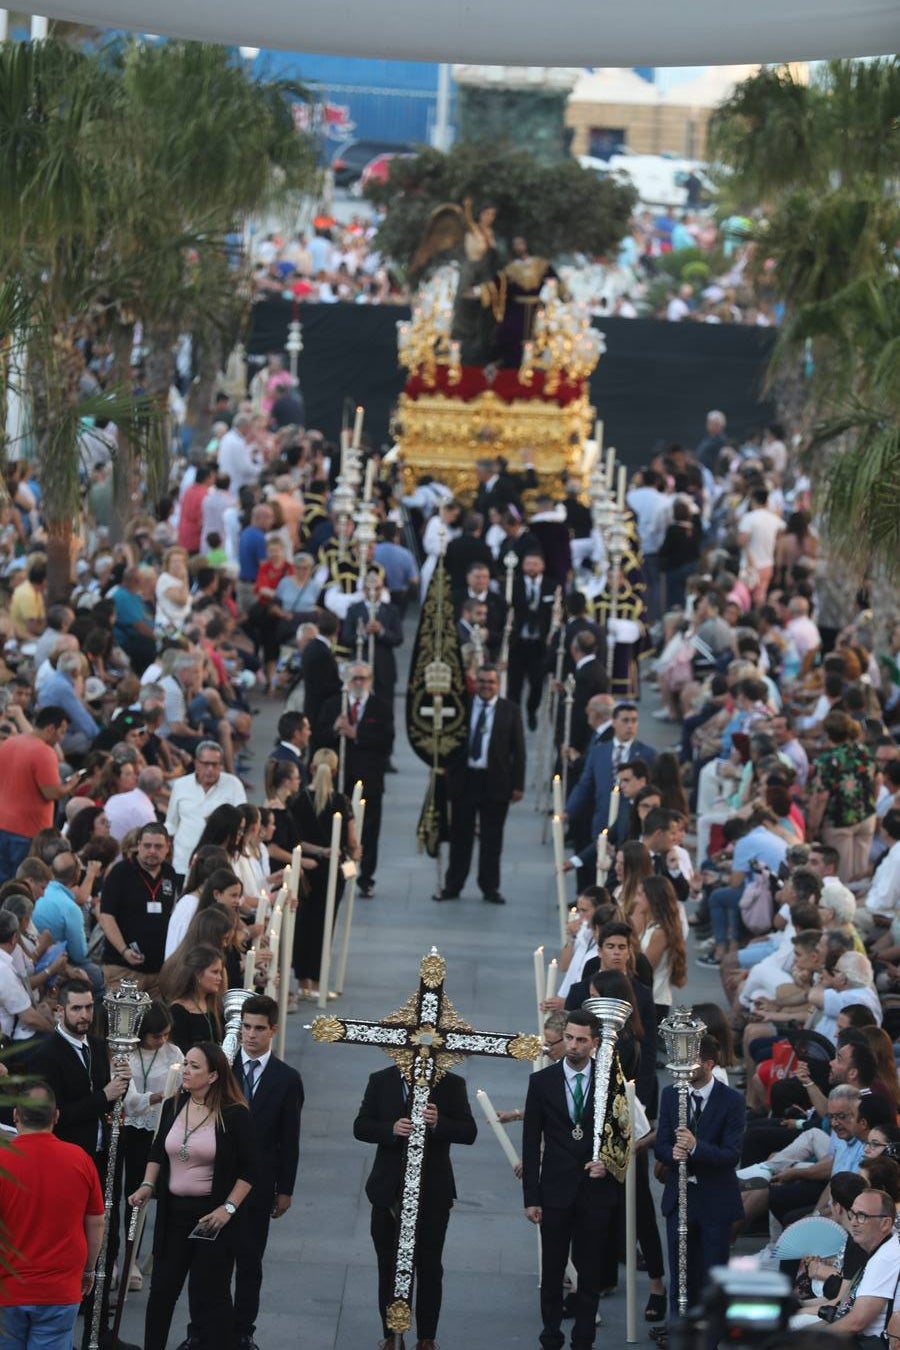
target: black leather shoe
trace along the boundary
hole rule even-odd
[[[374,893],[374,881],[370,880],[358,882],[357,890],[357,894],[363,898],[371,898]]]
[[[456,900],[460,898],[460,892],[454,892],[443,889],[441,891],[432,895],[432,900],[439,902],[442,901]]]
[[[506,904],[506,899],[498,892],[493,892],[489,893],[485,893],[483,897],[484,901],[490,903],[497,905],[502,905]]]

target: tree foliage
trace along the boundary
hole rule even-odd
[[[900,286],[895,251],[900,234],[900,64],[895,57],[869,62],[831,62],[808,87],[797,83],[788,70],[763,70],[740,86],[714,116],[710,133],[713,156],[724,170],[729,200],[761,215],[754,233],[755,255],[750,266],[774,263],[775,284],[785,305],[785,319],[774,357],[775,369],[801,352],[812,360],[807,396],[811,462],[827,534],[844,557],[858,567],[874,561],[894,572],[900,569]]]
[[[482,205],[493,204],[498,211],[494,230],[501,241],[522,233],[533,253],[553,258],[562,254],[580,252],[595,256],[611,251],[626,232],[637,197],[633,188],[609,178],[602,180],[572,159],[556,165],[542,165],[528,153],[494,145],[458,144],[447,154],[428,148],[414,157],[396,157],[391,163],[387,183],[371,185],[367,195],[388,211],[375,240],[382,253],[404,269],[414,254],[433,210],[442,204],[471,198],[475,213]]]

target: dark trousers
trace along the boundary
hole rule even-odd
[[[436,1337],[442,1298],[442,1253],[450,1211],[449,1207],[436,1209],[428,1207],[421,1214],[416,1249],[415,1274],[415,1314],[418,1340],[432,1340]],[[392,1335],[386,1324],[387,1310],[392,1302],[397,1234],[397,1220],[390,1209],[372,1206],[370,1230],[377,1257],[378,1273],[378,1301],[385,1339]]]
[[[823,1183],[819,1181],[808,1181],[802,1180],[781,1185],[771,1186],[769,1190],[769,1210],[779,1222],[786,1225],[787,1216],[796,1212],[805,1213],[813,1209],[823,1189]]]
[[[539,639],[518,639],[514,644],[510,653],[508,679],[508,696],[513,703],[519,706],[524,685],[528,682],[527,712],[530,718],[536,717],[541,701],[544,680],[545,644]]]
[[[376,873],[378,858],[378,847],[381,824],[383,795],[381,791],[373,788],[370,792],[368,788],[364,794],[366,802],[361,841],[362,847],[362,856],[360,870],[361,881],[366,882],[372,881]]]
[[[189,1236],[202,1216],[211,1211],[210,1197],[180,1197],[170,1195],[167,1200],[167,1212],[164,1232],[155,1235],[153,1272],[146,1314],[144,1350],[165,1350],[175,1307],[186,1279],[188,1283],[191,1333],[200,1350],[232,1350],[235,1341],[230,1283],[237,1234],[230,1221],[214,1241],[193,1239]]]
[[[636,1223],[637,1239],[646,1264],[647,1274],[650,1279],[662,1279],[664,1275],[663,1251],[657,1223],[656,1210],[649,1184],[649,1150],[643,1149],[636,1153]]]
[[[234,1311],[234,1326],[238,1337],[252,1337],[258,1315],[263,1274],[263,1260],[267,1243],[272,1210],[272,1197],[267,1189],[268,1203],[253,1202],[252,1196],[242,1207],[242,1223],[238,1231],[235,1258]]]
[[[580,1192],[572,1204],[564,1208],[543,1207],[541,1226],[542,1251],[541,1264],[540,1299],[543,1328],[539,1340],[545,1350],[560,1350],[566,1340],[561,1328],[563,1312],[563,1283],[570,1249],[577,1276],[577,1287],[574,1294],[575,1316],[571,1343],[574,1350],[589,1350],[594,1344],[596,1326],[595,1322],[600,1290],[616,1285],[615,1210],[609,1205],[598,1205],[593,1197]]]
[[[730,1252],[731,1224],[708,1221],[701,1213],[702,1205],[696,1204],[697,1213],[692,1213],[694,1207],[689,1194],[687,1244],[687,1300],[689,1310],[700,1302],[707,1274],[713,1267],[728,1264]],[[669,1271],[669,1300],[670,1314],[675,1318],[678,1314],[678,1265],[677,1244],[678,1214],[677,1205],[666,1218]]]
[[[483,770],[466,770],[464,794],[451,804],[449,865],[445,881],[445,889],[451,892],[461,892],[470,870],[477,822],[479,832],[478,885],[484,895],[500,890],[500,860],[503,842],[503,831],[509,803],[491,800],[488,772]]]
[[[120,1145],[124,1156],[124,1180],[122,1191],[126,1197],[134,1193],[146,1174],[146,1167],[154,1134],[149,1130],[127,1126],[123,1128]],[[125,1232],[128,1232],[133,1210],[125,1203]],[[120,1280],[124,1280],[128,1273],[120,1270]]]

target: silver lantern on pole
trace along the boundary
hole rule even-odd
[[[691,1008],[677,1007],[659,1024],[658,1031],[664,1042],[667,1062],[665,1067],[672,1075],[678,1096],[678,1127],[686,1129],[688,1124],[688,1097],[691,1081],[700,1064],[700,1045],[707,1028],[705,1022],[693,1016]],[[687,1310],[687,1275],[688,1185],[687,1160],[678,1161],[678,1226],[677,1230],[678,1284],[678,1316],[685,1317]]]
[[[624,1000],[600,997],[589,997],[581,1006],[600,1022],[600,1042],[596,1055],[595,1063],[592,1160],[599,1161],[606,1118],[606,1112],[615,1054],[615,1049],[619,1034],[632,1012],[632,1005]]]
[[[240,1046],[240,1030],[242,1011],[245,1001],[254,995],[254,991],[243,988],[234,988],[227,991],[223,998],[223,1011],[224,1031],[222,1049],[230,1065],[234,1063]]]
[[[112,1069],[127,1066],[129,1055],[135,1051],[139,1043],[140,1024],[151,1005],[150,995],[140,989],[136,979],[124,977],[114,993],[105,994],[103,1001],[107,1019],[108,1030],[107,1037]],[[119,1138],[124,1116],[124,1097],[120,1097],[113,1108],[104,1191],[105,1227],[97,1265],[90,1338],[89,1342],[90,1350],[98,1350],[99,1345],[102,1298],[107,1276],[106,1268],[111,1218],[114,1201],[114,1188]]]

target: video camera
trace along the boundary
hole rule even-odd
[[[706,1350],[710,1347],[724,1346],[757,1350],[771,1337],[787,1330],[790,1317],[798,1307],[789,1279],[777,1271],[754,1269],[739,1262],[726,1267],[716,1267],[711,1270],[702,1305],[690,1310],[685,1318],[671,1325],[668,1338],[668,1350]]]

